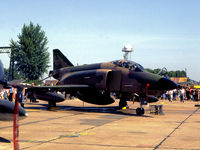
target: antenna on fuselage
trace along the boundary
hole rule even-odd
[[[133,49],[131,45],[129,44],[125,44],[124,49],[123,47],[122,52],[125,52],[123,56],[124,56],[124,60],[127,61],[128,59],[131,59],[131,52],[133,52]],[[129,58],[128,57],[129,55]]]

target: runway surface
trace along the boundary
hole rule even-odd
[[[150,150],[154,149],[165,150],[171,150],[175,149],[188,150],[200,149],[200,107],[194,107],[195,102],[189,101],[182,103],[178,101],[171,102],[165,101],[159,101],[158,105],[163,102],[164,115],[156,115],[149,112],[149,107],[145,107],[146,112],[144,116],[135,116],[135,109],[140,105],[136,103],[133,106],[132,102],[129,102],[130,110],[116,110],[116,106],[118,106],[118,101],[112,105],[104,106],[99,106],[90,104],[77,100],[66,100],[66,101],[58,104],[58,110],[54,110],[50,111],[46,109],[47,103],[42,101],[38,103],[26,103],[25,107],[29,115],[26,119],[20,120],[19,146],[21,150],[53,150],[57,149],[62,150],[66,149],[73,150],[144,150]],[[0,121],[0,150],[4,150],[13,149],[13,143],[12,139],[13,133],[13,123]]]

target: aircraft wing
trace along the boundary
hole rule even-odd
[[[14,80],[7,82],[12,85],[15,84],[19,84],[24,82],[26,80]]]
[[[87,85],[57,85],[55,86],[24,86],[24,88],[27,88],[27,92],[29,92],[33,93],[34,97],[41,100],[48,101],[49,103],[49,105],[54,104],[58,102],[61,102],[65,100],[65,97],[61,94],[57,93],[57,91],[63,92],[64,90],[66,95],[67,94],[76,95],[77,92],[79,91],[83,91],[89,88],[91,88]]]
[[[5,89],[9,89],[13,86],[22,85],[25,80],[16,80],[10,81],[6,82],[8,81],[2,81],[1,79],[0,83],[3,87]]]
[[[46,92],[61,91],[67,91],[67,93],[69,93],[75,91],[81,90],[83,89],[87,89],[91,87],[88,85],[58,85],[54,86],[24,86],[27,87],[29,91],[39,91]]]

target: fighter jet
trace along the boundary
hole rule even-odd
[[[62,54],[60,50],[54,48],[53,53],[53,70],[49,74],[58,80],[57,85],[53,87],[48,87],[51,89],[63,90],[67,93],[78,98],[83,101],[86,102],[99,105],[107,105],[113,103],[117,99],[119,99],[119,108],[127,107],[127,101],[132,100],[140,102],[140,107],[136,109],[136,113],[143,116],[144,112],[143,104],[148,103],[159,101],[157,97],[161,95],[168,90],[177,88],[177,84],[171,80],[165,77],[147,72],[141,65],[133,61],[119,60],[103,63],[90,64],[88,65],[75,66]],[[42,95],[42,87],[35,87],[32,91],[37,91],[37,95]],[[56,101],[51,101],[54,105]]]
[[[74,90],[66,90],[66,92],[72,95],[77,97],[83,101],[94,104],[103,105],[110,104],[114,102],[116,98],[120,99],[119,107],[122,108],[127,106],[127,101],[134,99],[142,104],[141,107],[136,110],[138,115],[144,114],[144,110],[142,107],[142,105],[146,101],[149,103],[159,101],[156,97],[161,95],[168,90],[177,88],[177,84],[171,80],[165,77],[147,72],[141,65],[133,61],[119,60],[104,63],[100,63],[87,65],[75,66],[62,54],[60,50],[56,49],[53,52],[54,65],[53,63],[54,70],[49,73],[58,80],[57,86],[66,85],[72,87],[68,89],[76,89]],[[115,98],[112,97],[115,96]]]
[[[13,120],[14,108],[15,104],[14,103],[7,100],[1,99],[0,100],[0,121],[11,121]],[[0,89],[1,91],[4,85],[6,85],[7,87],[8,83],[9,82],[4,81],[4,68],[2,63],[0,59]],[[19,107],[19,115],[20,117],[18,118],[22,119],[26,117],[27,115],[26,111],[20,106]]]

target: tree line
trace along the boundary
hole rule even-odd
[[[166,74],[167,76],[172,77],[187,77],[186,71],[182,70],[178,70],[174,71],[167,71]],[[162,69],[159,68],[155,69],[151,69],[147,68],[146,70],[149,72],[156,74],[159,74],[157,73],[161,72]]]

